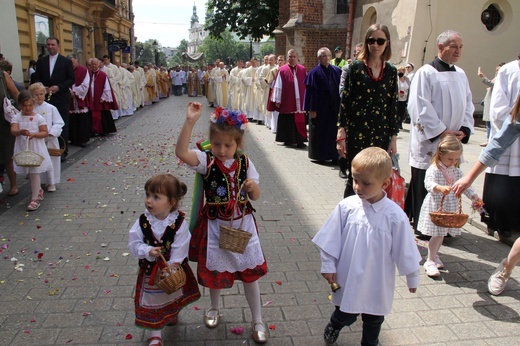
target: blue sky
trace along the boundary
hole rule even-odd
[[[177,47],[182,39],[189,40],[189,32],[190,22],[193,11],[193,5],[196,4],[197,8],[197,14],[199,18],[199,23],[203,24],[206,11],[206,0],[133,0],[133,10],[135,17],[134,21],[135,25],[135,35],[138,41],[143,42],[149,39],[157,39],[162,46],[169,47]]]

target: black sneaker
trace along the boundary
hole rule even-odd
[[[324,331],[324,340],[326,344],[334,344],[339,336],[340,331],[339,329],[335,329],[330,322],[329,322]]]

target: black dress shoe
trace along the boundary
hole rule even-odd
[[[302,149],[307,147],[308,146],[304,143],[299,143],[295,146],[298,148]]]
[[[500,236],[505,237],[511,237],[512,235],[511,229],[503,228],[501,228],[497,230]]]
[[[339,177],[343,179],[347,179],[348,177],[347,173],[344,170],[343,172],[340,168],[339,173]]]

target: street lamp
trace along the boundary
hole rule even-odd
[[[152,46],[153,44],[154,49],[155,59],[155,65],[157,66],[159,65],[159,61],[158,46],[157,40],[154,40]]]
[[[253,43],[252,36],[253,35],[248,35],[250,43],[250,57],[249,59],[251,60],[253,56],[253,48],[252,41]]]

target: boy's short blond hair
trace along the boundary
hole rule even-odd
[[[365,149],[364,149],[356,155],[352,161],[351,167],[358,171],[369,170],[378,179],[384,181],[390,178],[392,173],[392,162],[391,158],[388,153],[384,150],[380,148],[376,147],[370,147]]]
[[[31,84],[28,89],[31,93],[37,90],[41,90],[46,91],[46,89],[44,85],[40,82],[36,82],[36,83]]]

